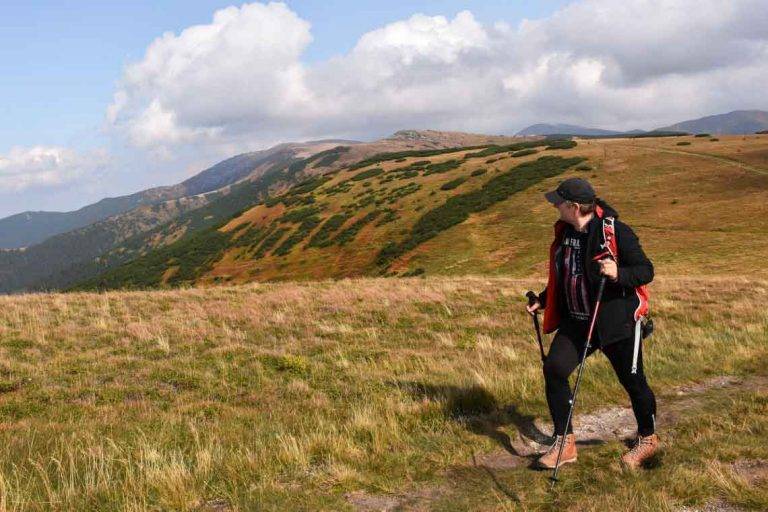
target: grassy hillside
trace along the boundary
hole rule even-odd
[[[768,276],[763,261],[768,251],[765,193],[768,188],[768,137],[692,137],[580,140],[576,144],[540,142],[455,149],[433,148],[385,156],[325,155],[303,165],[304,181],[266,199],[246,187],[218,203],[216,214],[194,213],[195,232],[109,272],[87,286],[100,287],[230,283],[226,286],[0,297],[0,510],[125,510],[212,511],[289,510],[668,511],[768,509],[768,372]],[[623,474],[616,463],[634,429],[627,399],[602,355],[590,359],[574,425],[581,441],[578,464],[563,470],[561,483],[551,492],[547,475],[528,468],[550,435],[539,357],[529,317],[523,311],[525,290],[541,288],[555,212],[540,195],[566,176],[587,176],[637,231],[658,272],[650,292],[657,331],[644,348],[646,371],[659,399],[658,425],[665,451],[638,475]],[[311,279],[366,275],[423,275],[419,278]],[[290,279],[294,282],[241,284],[237,281]]]
[[[542,198],[542,193],[569,175],[586,177],[637,231],[661,273],[687,273],[693,265],[699,273],[738,271],[746,266],[764,278],[768,273],[759,263],[768,251],[768,238],[749,233],[768,233],[768,218],[764,213],[764,197],[768,184],[768,136],[755,135],[714,138],[693,136],[632,139],[584,139],[575,143],[532,141],[511,145],[401,152],[367,158],[325,171],[309,167],[313,177],[295,188],[246,209],[233,219],[211,224],[210,228],[83,284],[83,288],[151,287],[189,283],[204,284],[293,279],[297,280],[382,275],[410,275],[418,273],[456,275],[475,273],[526,276],[541,269],[556,213]]]
[[[334,146],[326,141],[302,144],[285,144],[263,151],[239,155],[226,160],[176,185],[150,189],[128,196],[100,201],[77,212],[52,214],[55,218],[81,222],[88,225],[71,230],[60,224],[51,227],[63,231],[29,247],[0,252],[0,293],[40,289],[47,290],[65,287],[101,272],[114,265],[136,257],[131,251],[162,245],[164,238],[156,236],[161,232],[178,232],[198,228],[190,219],[195,219],[195,212],[206,211],[206,215],[215,215],[221,198],[229,193],[233,184],[236,190],[243,188],[235,183],[257,183],[269,181],[275,170],[285,168],[293,162],[303,160],[296,155],[317,152]],[[36,230],[32,227],[6,224],[0,231],[8,234],[15,231]],[[31,222],[46,222],[45,217]]]
[[[561,176],[583,176],[594,184],[599,194],[618,210],[621,218],[634,227],[660,275],[675,276],[749,271],[757,276],[768,277],[768,269],[761,263],[768,251],[768,216],[764,205],[768,186],[768,136],[724,136],[713,142],[708,138],[684,137],[641,139],[580,140],[574,154],[586,157],[590,170],[579,171],[575,168]],[[474,273],[527,276],[534,272],[542,273],[547,248],[552,236],[552,223],[558,214],[540,195],[562,178],[556,177],[512,196],[507,200],[473,216],[466,222],[425,243],[396,262],[392,269],[424,268],[428,274],[460,274]],[[692,144],[678,147],[681,140]]]
[[[53,236],[42,242],[21,250],[17,249],[0,252],[0,293],[37,289],[53,289],[73,283],[91,275],[87,272],[96,259],[127,240],[134,239],[160,225],[164,225],[185,213],[205,206],[215,194],[184,197],[151,205],[140,206],[88,226]]]
[[[168,222],[160,222],[160,216],[155,215],[149,227],[145,221],[147,216],[138,210],[104,221],[86,229],[62,235],[56,239],[23,252],[0,254],[0,292],[27,289],[58,289],[87,280],[121,264],[149,254],[150,262],[144,261],[139,267],[153,267],[158,258],[170,259],[180,252],[186,256],[189,247],[200,246],[202,252],[208,251],[212,237],[210,231],[226,223],[236,214],[260,202],[269,194],[278,194],[297,182],[319,174],[332,173],[344,167],[354,166],[376,154],[421,151],[438,155],[442,150],[460,145],[503,144],[520,138],[427,130],[398,132],[390,137],[372,142],[338,145],[339,141],[316,141],[282,144],[263,152],[245,155],[263,155],[261,162],[249,178],[206,195],[186,198],[197,203],[195,207],[165,218]],[[234,157],[194,177],[197,185],[214,186],[223,179],[232,179],[246,168],[232,165],[243,157]],[[165,250],[165,246],[183,238],[182,245]],[[198,262],[193,258],[185,263],[186,267],[198,266]],[[187,181],[178,186],[187,186]]]
[[[182,200],[201,202],[202,197],[195,197],[216,190],[238,181],[253,173],[259,173],[259,167],[269,165],[284,158],[285,149],[278,147],[267,150],[237,155],[221,162],[176,185],[156,187],[128,195],[104,199],[75,211],[69,212],[26,212],[0,219],[0,248],[14,248],[35,246],[54,236],[77,230],[81,239],[77,242],[83,244],[83,234],[89,231],[80,229],[108,219],[120,217],[131,218],[126,213],[139,211],[154,208],[172,211],[167,205]],[[146,215],[140,216],[139,223],[151,221]],[[13,272],[25,272],[15,268]],[[119,231],[115,237],[121,238]]]
[[[429,277],[425,279],[364,279],[333,282],[260,284],[174,291],[86,293],[0,297],[0,510],[166,510],[171,511],[330,510],[578,510],[689,511],[720,504],[758,511],[768,508],[765,482],[768,426],[768,314],[768,282],[749,276],[662,278],[652,285],[657,332],[645,349],[647,374],[659,397],[659,426],[666,449],[652,467],[635,476],[622,474],[615,462],[623,449],[621,434],[609,429],[580,448],[579,464],[565,468],[560,485],[551,494],[546,474],[528,469],[536,441],[545,442],[549,431],[540,365],[529,319],[522,310],[524,291],[542,281],[491,277]],[[593,412],[607,424],[626,412],[627,400],[602,355],[589,360],[576,425],[606,426],[582,415]]]
[[[195,282],[291,278],[315,278],[385,273],[393,261],[419,244],[464,221],[467,217],[582,162],[583,158],[567,155],[576,144],[569,141],[530,141],[506,145],[392,152],[369,157],[340,168],[318,172],[316,162],[306,161],[304,171],[312,176],[283,193],[260,202],[257,195],[250,200],[257,205],[190,237],[186,237],[160,251],[151,253],[85,284],[89,287],[142,287]],[[487,169],[492,162],[503,162],[500,166]]]

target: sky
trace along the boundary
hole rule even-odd
[[[0,1],[0,217],[28,210],[72,210],[100,199],[182,180],[227,157],[282,142],[337,137],[369,141],[409,127],[511,134],[535,122],[561,122],[618,129],[649,129],[686,119],[738,109],[768,108],[764,87],[768,74],[768,4],[763,0],[721,0],[435,1],[288,1],[284,3],[237,3],[199,0],[119,2]]]

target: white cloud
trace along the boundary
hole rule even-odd
[[[126,67],[121,84],[107,113],[107,121],[125,134],[131,143],[144,147],[172,145],[195,142],[212,142],[249,128],[242,127],[256,124],[261,129],[273,121],[299,120],[303,109],[312,105],[312,96],[304,84],[304,69],[298,59],[311,40],[310,25],[281,3],[260,4],[255,3],[216,11],[211,24],[189,27],[178,35],[166,33],[154,41],[148,48],[143,60]]]
[[[80,154],[70,149],[59,147],[34,146],[29,148],[14,147],[5,155],[0,155],[0,189],[6,191],[21,191],[33,188],[45,188],[63,185],[74,182],[85,175],[91,175],[101,169],[107,162],[107,156],[102,150],[85,154]]]
[[[764,0],[585,0],[570,4],[546,18],[511,25],[502,21],[484,26],[467,10],[454,17],[415,15],[364,34],[349,53],[311,65],[304,64],[301,56],[312,40],[309,24],[283,3],[251,4],[216,11],[210,24],[191,27],[177,35],[168,33],[153,41],[142,60],[128,66],[106,116],[111,128],[137,147],[169,151],[183,147],[251,148],[273,140],[334,136],[364,137],[409,127],[508,133],[536,121],[559,121],[619,128],[650,128],[691,117],[738,108],[766,108],[762,86],[768,78],[768,6]]]

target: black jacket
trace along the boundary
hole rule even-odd
[[[636,235],[630,227],[617,219],[618,213],[606,203],[598,200],[600,216],[596,214],[588,225],[589,236],[583,262],[589,290],[589,299],[593,308],[600,282],[599,264],[592,259],[601,252],[602,217],[614,217],[615,237],[618,249],[618,282],[607,280],[595,328],[602,346],[633,337],[635,316],[642,299],[638,293],[637,288],[652,282],[654,275],[653,265],[644,252]],[[563,296],[561,272],[562,262],[556,260],[561,259],[562,251],[556,250],[550,258],[557,261],[550,261],[550,286],[554,276],[558,288],[555,295],[560,301]],[[565,310],[558,304],[552,312],[545,310],[545,332],[551,332],[560,326],[561,321],[559,312]],[[556,226],[556,238],[553,247],[560,243],[566,225],[559,220]],[[539,296],[542,307],[547,308],[547,287]]]

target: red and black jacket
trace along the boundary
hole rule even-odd
[[[596,330],[602,346],[633,337],[635,321],[648,313],[648,292],[646,286],[654,278],[654,267],[644,252],[637,237],[630,227],[617,219],[619,213],[599,199],[595,214],[588,226],[589,235],[583,265],[587,279],[590,303],[594,305],[600,280],[599,265],[596,260],[610,254],[618,263],[618,279],[615,283],[607,280],[596,324]],[[555,238],[550,248],[548,285],[538,297],[544,310],[543,330],[547,333],[551,333],[560,327],[562,316],[562,305],[561,261],[562,241],[567,224],[559,219],[555,224]]]

